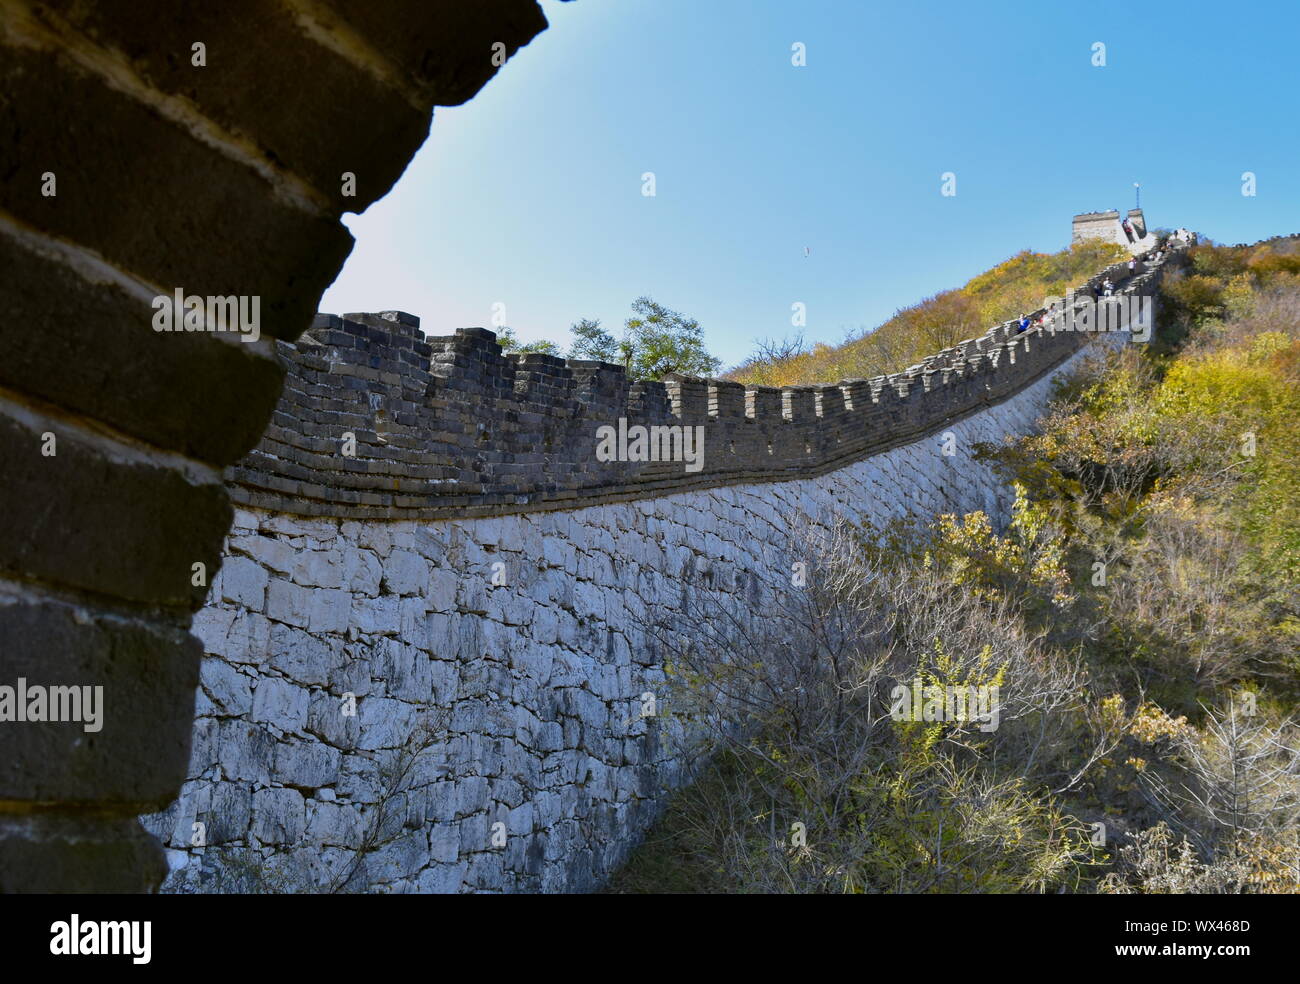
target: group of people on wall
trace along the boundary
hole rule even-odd
[[[1129,259],[1127,263],[1128,274],[1125,280],[1131,279],[1141,270],[1139,264],[1158,263],[1163,259],[1168,250],[1166,243],[1162,241],[1156,248]],[[1047,311],[1040,311],[1035,314],[1022,314],[1016,328],[1016,334],[1025,332],[1034,327],[1043,327],[1046,323]],[[1119,286],[1107,276],[1099,286],[1100,296],[1111,297]],[[1178,239],[1185,242],[1193,242],[1193,235],[1185,229],[1180,228],[1168,236],[1169,240]]]

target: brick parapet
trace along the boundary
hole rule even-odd
[[[622,365],[503,352],[492,332],[478,327],[426,339],[413,315],[387,311],[377,314],[320,315],[299,341],[277,343],[288,372],[285,391],[261,445],[226,472],[233,500],[248,506],[293,514],[377,519],[466,517],[569,508],[723,485],[813,477],[917,438],[1020,391],[1089,343],[1091,334],[1034,327],[1021,334],[1010,321],[932,355],[900,373],[827,385],[774,388],[671,375],[663,381],[630,381]],[[619,428],[622,419],[627,428],[704,427],[704,453],[697,471],[682,461],[601,461],[596,454],[600,427]],[[1127,295],[1149,292],[1169,258],[1130,273],[1126,261],[1109,267],[1075,288],[1075,297],[1097,296],[1108,277]]]

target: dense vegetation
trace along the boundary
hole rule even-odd
[[[779,386],[837,382],[844,379],[865,378],[898,371],[961,340],[979,335],[994,324],[1038,309],[1046,297],[1057,296],[1128,254],[1121,246],[1090,241],[1050,255],[1023,251],[959,288],[945,291],[897,312],[876,330],[849,338],[837,347],[821,343],[807,348],[800,338],[760,342],[755,356],[729,373],[728,378],[752,385]]]
[[[1300,240],[1277,240],[1251,247],[1197,246],[1188,269],[1165,278],[1156,343],[1125,348],[1070,381],[1035,435],[980,451],[1013,481],[1017,496],[1010,523],[999,531],[982,512],[886,529],[841,529],[795,546],[811,559],[807,586],[792,589],[788,571],[765,576],[769,617],[748,625],[702,609],[693,622],[717,633],[712,645],[673,650],[674,627],[660,627],[679,686],[672,713],[711,733],[718,749],[619,875],[612,891],[765,892],[1300,892],[1300,587]],[[891,715],[892,688],[918,680],[929,686],[998,686],[999,722],[988,730],[971,716],[917,721]],[[1004,273],[977,279],[943,305],[974,304]],[[1032,282],[1025,297],[1040,294],[1045,259],[1015,258]],[[742,705],[751,725],[738,731],[723,724]]]

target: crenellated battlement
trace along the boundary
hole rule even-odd
[[[925,435],[1021,390],[1089,343],[1092,334],[1035,327],[1021,334],[1010,321],[934,354],[900,373],[827,385],[774,388],[669,374],[666,380],[630,382],[622,365],[502,352],[491,330],[464,328],[450,336],[424,337],[416,317],[400,312],[317,316],[312,328],[296,343],[277,343],[288,370],[285,390],[261,445],[228,471],[232,497],[243,504],[296,514],[378,518],[438,518],[566,508],[742,482],[777,481],[814,476]],[[603,460],[597,452],[602,427],[642,428],[667,450],[683,428],[703,428],[703,456],[696,470],[627,442],[629,460]],[[1129,273],[1126,262],[1110,267],[1075,289],[1076,298],[1095,296],[1108,276],[1126,294],[1148,293],[1169,259]]]
[[[502,352],[493,334],[477,328],[426,339],[413,316],[390,313],[320,317],[300,343],[282,346],[288,382],[266,440],[231,471],[231,493],[241,500],[209,603],[194,618],[205,654],[185,786],[175,805],[141,820],[171,850],[167,892],[208,892],[249,856],[298,890],[327,890],[355,871],[357,889],[390,892],[592,891],[604,883],[692,771],[705,739],[681,713],[670,647],[720,645],[707,623],[787,649],[805,630],[789,607],[788,572],[817,555],[815,539],[838,523],[883,525],[903,517],[981,511],[999,528],[1009,520],[1012,497],[1004,477],[974,453],[979,444],[1027,433],[1050,400],[1055,380],[1086,356],[1093,334],[1068,331],[1053,317],[1042,330],[1000,324],[888,376],[778,389],[673,374],[661,382],[630,382],[619,365]],[[438,746],[409,770],[401,793],[408,824],[383,826],[374,806],[387,795],[375,763],[410,754],[412,730],[437,722]],[[1147,293],[1163,263],[1120,283],[1131,294]],[[1127,265],[1102,272],[1075,295],[1128,275]],[[194,845],[195,822],[214,833],[207,847]],[[482,847],[502,828],[509,838],[504,849]],[[356,700],[355,715],[338,714],[339,698]],[[642,712],[647,693],[669,713]],[[1099,350],[1128,341],[1118,333],[1096,343]]]

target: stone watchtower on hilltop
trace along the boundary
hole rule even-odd
[[[1140,208],[1129,209],[1124,217],[1116,210],[1078,214],[1073,217],[1072,230],[1072,245],[1089,240],[1099,240],[1123,246],[1135,255],[1143,253],[1154,247],[1156,238],[1148,233],[1143,213]]]

